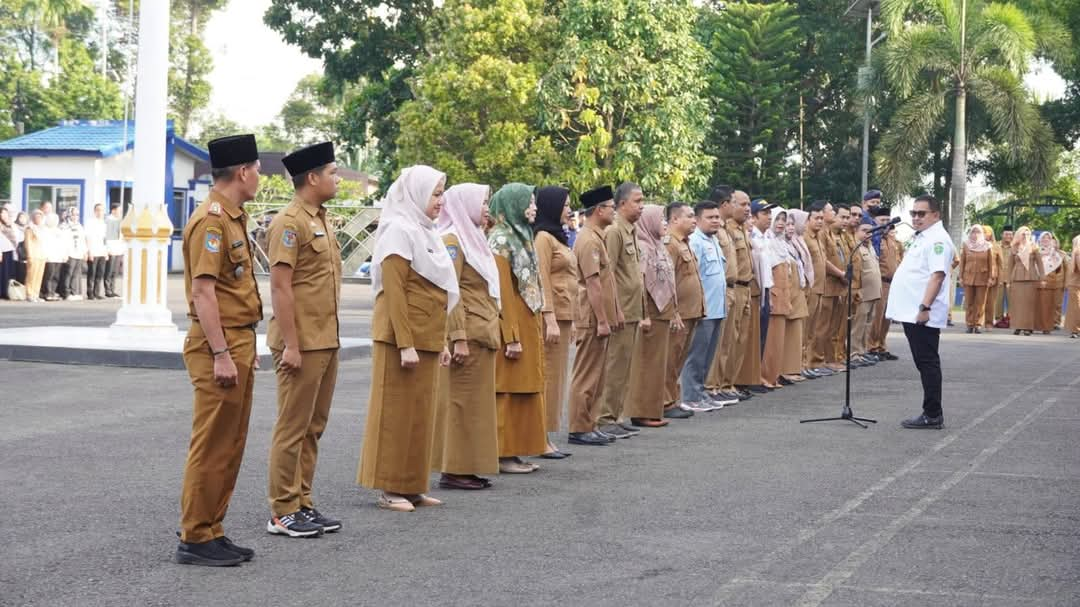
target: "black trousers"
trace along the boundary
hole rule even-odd
[[[114,255],[109,257],[106,263],[104,279],[105,294],[110,297],[117,294],[115,282],[117,277],[121,272],[124,255]]]
[[[81,296],[84,294],[84,288],[87,265],[86,259],[69,258],[66,265],[67,270],[66,279],[66,296],[70,296],[74,295]]]
[[[920,373],[924,393],[923,408],[924,414],[929,417],[937,417],[942,415],[942,374],[939,353],[940,329],[911,323],[903,323],[904,331],[909,343],[915,365]]]
[[[93,257],[89,263],[88,270],[88,295],[97,298],[103,298],[105,294],[104,291],[104,282],[106,274],[106,266],[107,258],[103,256],[99,257]]]
[[[61,263],[47,262],[44,270],[40,297],[44,298],[49,297],[57,296],[61,273],[61,268],[65,265]]]

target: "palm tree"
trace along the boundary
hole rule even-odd
[[[927,142],[947,118],[946,106],[950,96],[955,105],[955,127],[952,144],[952,172],[947,227],[954,240],[959,242],[963,228],[967,175],[967,107],[969,96],[981,104],[989,115],[993,139],[1002,145],[1012,161],[1024,163],[1035,184],[1047,184],[1052,177],[1056,150],[1049,127],[1042,120],[1022,81],[1036,52],[1054,53],[1069,45],[1069,34],[1062,25],[1046,17],[1030,15],[1012,4],[969,0],[882,0],[881,17],[889,38],[880,63],[884,77],[901,102],[887,130],[883,133],[876,156],[877,171],[883,185],[894,194],[905,191],[918,180],[918,166],[927,158]]]
[[[21,18],[31,27],[29,44],[29,67],[31,71],[37,68],[36,62],[37,32],[45,32],[53,43],[54,55],[65,32],[64,22],[67,17],[87,7],[84,0],[28,0],[21,7]]]

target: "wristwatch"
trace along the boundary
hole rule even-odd
[[[931,311],[931,307],[920,303],[919,308],[920,312],[927,312]]]

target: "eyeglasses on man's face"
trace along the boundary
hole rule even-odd
[[[912,218],[922,218],[927,216],[931,212],[928,210],[911,210],[910,214]]]

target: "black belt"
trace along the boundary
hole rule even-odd
[[[887,278],[883,277],[882,280],[884,284],[891,284],[892,280],[892,278]]]
[[[748,287],[752,284],[751,283],[750,281],[742,281],[737,280],[733,281],[733,284],[729,281],[729,286],[735,286]]]

